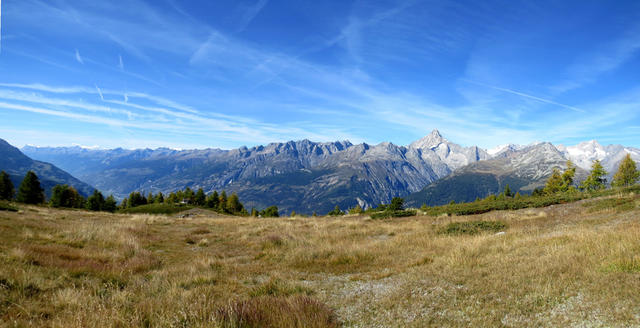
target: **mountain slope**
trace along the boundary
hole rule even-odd
[[[308,140],[274,143],[264,146],[226,150],[213,149],[176,151],[168,149],[145,150],[88,150],[77,147],[63,148],[48,148],[24,147],[24,151],[35,158],[46,159],[63,167],[101,190],[123,197],[134,190],[169,192],[187,187],[202,188],[207,192],[224,189],[229,192],[238,192],[246,206],[262,208],[274,204],[286,211],[294,210],[305,213],[330,211],[335,205],[345,208],[359,204],[364,207],[390,201],[394,196],[404,196],[417,191],[432,182],[447,176],[456,169],[466,164],[489,158],[485,151],[476,147],[462,147],[443,138],[435,129],[431,134],[413,143],[407,147],[386,143],[375,145],[362,144],[354,145],[349,142],[316,143]]]
[[[11,177],[11,179],[17,189],[24,176],[29,170],[33,170],[39,178],[41,185],[45,190],[47,197],[51,196],[51,189],[58,184],[67,184],[77,189],[82,195],[86,196],[93,192],[93,188],[87,184],[79,180],[68,173],[49,163],[33,160],[24,154],[17,148],[12,146],[4,140],[0,138],[0,170],[6,171]]]
[[[452,174],[426,187],[422,190],[407,197],[407,205],[419,207],[423,202],[431,206],[445,204],[451,201],[462,202],[474,201],[477,197],[483,198],[491,194],[496,194],[503,191],[504,187],[508,184],[513,192],[529,193],[537,187],[543,186],[547,178],[551,175],[553,168],[565,169],[567,158],[555,147],[549,143],[540,143],[517,150],[512,149],[502,155],[489,160],[476,162],[461,168]],[[578,168],[576,172],[576,180],[582,180],[587,173],[584,169]]]

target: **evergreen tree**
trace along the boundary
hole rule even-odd
[[[147,199],[139,192],[131,192],[129,196],[127,204],[128,207],[135,207],[148,204],[147,203]]]
[[[258,211],[254,208],[251,209],[251,214],[249,214],[253,217],[258,217],[259,214]]]
[[[571,162],[573,161],[568,160],[566,164],[567,168],[563,173],[562,176],[562,186],[561,191],[564,192],[571,191],[569,190],[574,189],[572,185],[575,175],[576,170],[576,166]]]
[[[339,216],[344,215],[344,212],[341,211],[338,205],[336,205],[334,209],[327,214],[327,215],[332,216]]]
[[[169,204],[174,204],[178,202],[178,198],[176,194],[177,193],[171,192],[167,198],[166,198],[165,202]]]
[[[563,186],[563,178],[559,170],[560,169],[554,168],[552,174],[545,184],[544,191],[545,194],[550,195],[555,194],[561,191]]]
[[[199,188],[194,197],[194,204],[197,206],[205,206],[206,196],[202,188]]]
[[[608,173],[605,171],[599,160],[595,160],[592,165],[590,174],[581,184],[580,188],[586,191],[591,191],[600,190],[606,188],[606,177]]]
[[[103,210],[105,201],[104,197],[100,191],[96,190],[94,190],[93,194],[87,198],[86,207],[86,209],[93,211],[99,211]]]
[[[149,193],[146,199],[147,199],[147,204],[151,204],[155,202],[156,197],[154,196],[152,192],[149,192]]]
[[[234,192],[228,199],[227,201],[226,208],[227,211],[234,214],[238,214],[241,213],[244,208],[242,204],[240,203],[238,195]]]
[[[184,191],[184,200],[189,204],[193,204],[195,196],[195,194],[191,188],[189,187],[187,187]]]
[[[362,214],[363,210],[361,206],[358,204],[356,207],[349,209],[348,213],[351,214]]]
[[[227,195],[225,191],[223,190],[220,195],[218,208],[221,213],[227,213],[228,211],[226,207],[227,203]]]
[[[116,211],[117,207],[117,203],[113,195],[110,195],[110,196],[106,198],[102,207],[102,209],[103,211],[112,212],[112,213]]]
[[[160,204],[164,203],[164,196],[162,192],[158,192],[158,193],[155,198],[155,201],[153,202]]]
[[[19,188],[17,197],[17,201],[20,202],[30,204],[42,204],[45,200],[44,191],[36,174],[32,171],[28,171],[23,180]]]
[[[640,173],[637,169],[635,161],[631,157],[628,153],[619,166],[617,173],[613,176],[612,186],[617,187],[627,187],[636,184],[640,177]]]
[[[291,210],[293,211],[291,212],[290,217],[292,217],[292,218],[296,216],[296,214],[295,210]]]
[[[259,213],[261,217],[265,217],[263,218],[270,217],[279,217],[279,212],[277,206],[271,206],[269,207],[268,207],[264,210]]]
[[[84,199],[74,188],[67,185],[56,185],[52,190],[52,194],[51,198],[49,202],[52,207],[76,208],[80,208],[84,206]]]
[[[0,200],[12,200],[14,196],[15,192],[14,186],[11,180],[9,175],[4,171],[0,171]]]
[[[216,190],[212,194],[207,197],[206,202],[206,207],[210,208],[215,209],[217,210],[219,206],[220,198]]]
[[[127,198],[124,198],[121,203],[119,207],[122,209],[128,208],[127,207]]]
[[[392,198],[391,202],[387,208],[388,211],[400,211],[404,209],[404,202],[403,198],[397,197],[393,197],[395,198]]]
[[[510,184],[506,184],[504,190],[503,195],[508,198],[510,198],[514,196],[509,185]]]

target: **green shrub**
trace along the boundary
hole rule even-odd
[[[18,210],[18,208],[12,205],[8,202],[4,201],[0,201],[0,211],[6,211],[17,212]]]
[[[154,203],[152,204],[142,205],[134,207],[131,207],[120,210],[120,213],[135,214],[173,214],[193,208],[192,206],[183,205],[181,204],[164,204]]]
[[[403,210],[401,211],[385,211],[371,214],[371,218],[374,219],[379,219],[394,218],[403,217],[416,216],[417,212],[416,210]]]
[[[463,234],[474,235],[483,232],[498,232],[503,230],[507,227],[505,223],[500,221],[468,221],[464,222],[454,222],[450,223],[440,231],[444,234],[459,235]]]
[[[588,208],[588,212],[593,212],[610,209],[615,209],[617,213],[619,213],[633,210],[637,207],[634,197],[628,198],[612,198],[599,200],[583,204],[583,206]]]

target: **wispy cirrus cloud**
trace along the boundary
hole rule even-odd
[[[75,49],[75,58],[77,62],[84,65],[84,61],[80,54],[78,49]]]

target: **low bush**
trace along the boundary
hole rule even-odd
[[[119,211],[120,213],[135,214],[173,214],[193,208],[192,206],[177,204],[154,203],[152,204],[142,205],[134,207],[126,208]]]
[[[612,198],[599,200],[583,204],[583,206],[588,208],[589,213],[605,210],[614,209],[618,213],[634,210],[637,206],[634,197],[627,197],[625,198]]]
[[[370,215],[372,219],[379,219],[394,218],[403,217],[416,216],[417,212],[416,210],[402,210],[400,211],[385,211],[374,213]]]
[[[18,210],[18,208],[12,205],[8,202],[4,201],[0,201],[0,211],[6,211],[17,212]]]
[[[507,227],[505,223],[500,221],[468,221],[464,222],[454,222],[450,223],[440,231],[444,234],[459,235],[464,234],[473,235],[484,232],[498,232],[503,230]]]

